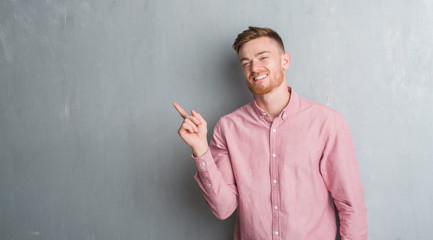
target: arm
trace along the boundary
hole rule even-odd
[[[221,133],[220,122],[218,122],[215,127],[213,135],[210,144],[210,150],[202,158],[194,158],[197,169],[197,173],[194,177],[199,185],[203,195],[215,216],[222,220],[227,218],[236,210],[238,203],[238,195],[230,160],[224,139]]]
[[[353,145],[349,130],[343,118],[338,114],[331,125],[321,161],[320,168],[323,179],[334,199],[334,201],[339,213],[340,223],[340,232],[342,240],[366,240],[368,231],[366,211],[367,211],[364,201],[363,189],[362,186]]]
[[[237,207],[238,203],[237,198],[237,192],[230,161],[224,138],[222,137],[219,122],[215,128],[214,133],[209,149],[206,136],[207,130],[207,126],[206,122],[201,115],[194,111],[191,111],[191,115],[187,114],[177,103],[173,103],[175,107],[184,120],[178,132],[181,137],[192,149],[193,153],[193,157],[197,170],[195,178],[206,201],[215,215],[222,220],[228,218],[234,211]]]

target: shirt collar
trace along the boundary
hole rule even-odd
[[[286,120],[289,115],[295,112],[296,112],[299,107],[299,97],[293,89],[289,86],[288,87],[288,91],[291,93],[289,102],[286,106],[282,111],[279,116],[282,120]],[[251,103],[251,105],[256,116],[260,119],[268,119],[269,114],[258,106],[257,103],[253,97],[253,99]]]

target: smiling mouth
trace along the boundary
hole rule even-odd
[[[254,81],[259,81],[266,78],[268,75],[269,74],[263,74],[265,75],[261,75],[253,78]]]

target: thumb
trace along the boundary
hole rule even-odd
[[[200,116],[202,115],[196,112],[197,111],[192,110],[191,112],[193,116],[198,118],[202,123],[206,123],[206,122],[202,116]]]

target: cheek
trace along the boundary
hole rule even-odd
[[[276,63],[272,66],[274,71],[282,71],[283,69],[283,65],[278,63]]]

